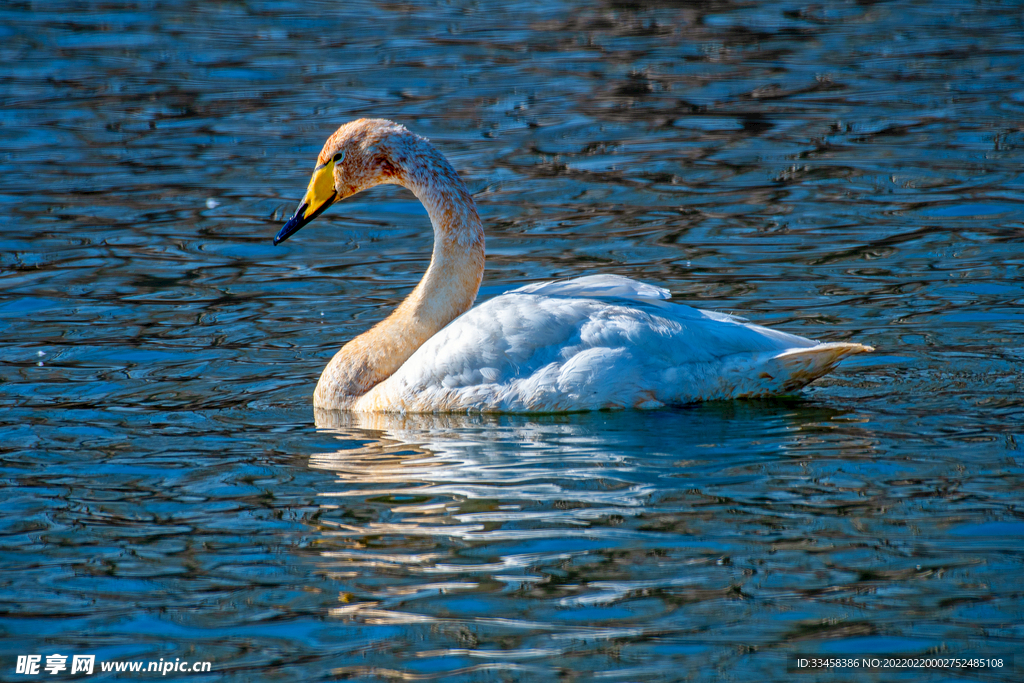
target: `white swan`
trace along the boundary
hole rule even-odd
[[[380,183],[399,184],[411,190],[428,211],[435,235],[432,259],[423,279],[391,315],[341,348],[323,371],[314,394],[315,407],[365,412],[554,412],[628,408],[647,409],[702,400],[753,397],[792,392],[832,369],[843,356],[873,350],[856,343],[821,343],[747,323],[741,318],[667,302],[669,291],[611,274],[527,285],[497,297],[470,311],[484,271],[484,235],[476,206],[463,182],[447,161],[427,140],[390,121],[361,119],[343,125],[326,141],[301,204],[273,241],[282,242],[337,201]]]

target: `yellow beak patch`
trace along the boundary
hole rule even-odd
[[[334,178],[334,169],[335,163],[333,159],[315,169],[310,181],[306,194],[303,200],[307,207],[303,217],[308,220],[326,203],[331,201],[335,197]]]

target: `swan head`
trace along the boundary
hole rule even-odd
[[[329,137],[320,153],[306,192],[297,209],[274,238],[275,246],[285,240],[321,214],[334,203],[378,184],[404,184],[404,166],[417,142],[424,140],[406,130],[403,126],[384,119],[360,119],[345,124]]]

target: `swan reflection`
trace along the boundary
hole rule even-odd
[[[803,402],[733,402],[658,413],[606,413],[556,416],[402,415],[317,411],[315,424],[339,446],[311,457],[310,466],[333,473],[337,483],[323,495],[321,550],[330,574],[347,586],[332,616],[367,624],[411,625],[429,623],[493,628],[518,634],[524,653],[541,647],[530,634],[544,634],[547,639],[612,638],[663,628],[682,602],[717,600],[746,581],[756,556],[805,532],[803,514],[771,509],[785,504],[817,505],[815,516],[849,502],[810,484],[805,464],[838,448],[845,457],[872,450],[871,432],[843,413]],[[651,617],[637,627],[636,610]],[[765,469],[790,472],[781,479]],[[586,609],[587,621],[570,617]]]

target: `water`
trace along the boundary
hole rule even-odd
[[[786,680],[833,680],[833,674],[792,674],[795,654],[1014,654],[1024,642],[1024,453],[1021,306],[1024,301],[1024,20],[1016,2],[738,3],[247,2],[6,4],[0,10],[0,200],[4,217],[0,251],[1,679],[34,680],[15,673],[17,655],[95,654],[98,661],[211,661],[210,674],[169,673],[164,680]],[[310,398],[319,371],[339,345],[379,319],[411,289],[426,266],[431,236],[425,213],[407,192],[383,187],[347,200],[277,249],[270,241],[300,197],[324,138],[356,116],[390,117],[433,139],[473,189],[486,225],[489,256],[481,300],[523,282],[608,271],[669,287],[677,298],[814,338],[858,341],[878,347],[794,398],[709,404],[662,411],[536,417],[315,417]],[[1020,680],[1020,654],[1013,669],[965,672],[835,672],[839,680]]]

